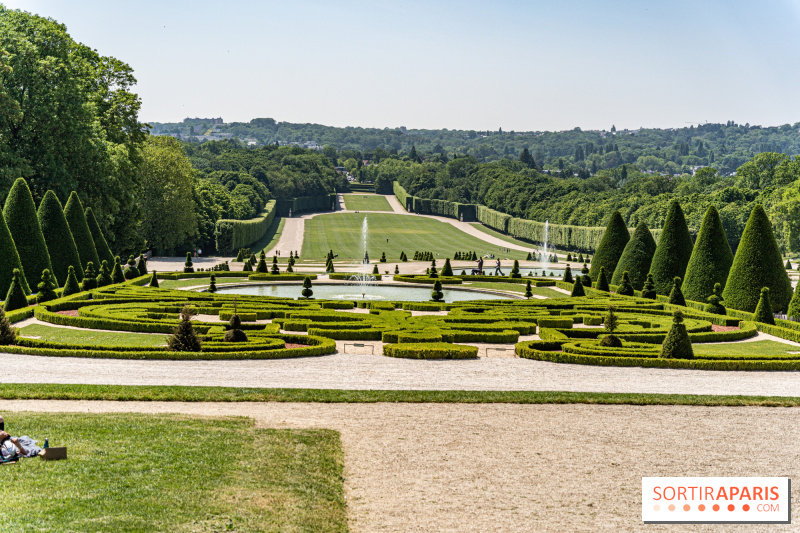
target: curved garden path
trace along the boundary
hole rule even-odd
[[[154,361],[44,357],[0,353],[0,364],[4,368],[2,381],[8,383],[34,383],[208,386],[369,390],[528,390],[596,392],[786,396],[800,397],[800,375],[796,372],[737,372],[590,366],[562,364],[507,357],[511,352],[493,352],[491,357],[462,361],[427,361],[398,359],[382,356],[376,346],[375,355],[364,349],[348,346],[346,354],[344,344],[340,341],[338,354],[316,357],[276,360],[216,361]]]

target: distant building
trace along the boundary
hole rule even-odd
[[[400,133],[406,134],[407,132],[407,128],[404,126],[400,126],[398,129],[402,132]]]

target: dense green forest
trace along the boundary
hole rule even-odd
[[[759,153],[772,151],[789,154],[800,154],[800,123],[769,127],[746,124],[707,124],[671,129],[616,130],[611,124],[608,131],[582,131],[578,128],[562,132],[507,132],[502,130],[484,131],[356,128],[352,127],[341,128],[318,125],[278,122],[270,118],[256,118],[247,123],[214,124],[211,120],[196,119],[178,123],[153,123],[153,134],[174,135],[197,142],[197,137],[205,134],[224,135],[261,144],[282,144],[311,142],[341,151],[350,149],[362,159],[379,161],[393,155],[408,153],[413,146],[423,159],[430,161],[444,155],[472,156],[479,162],[489,162],[504,159],[518,159],[526,148],[539,169],[558,171],[566,168],[575,174],[594,174],[599,170],[616,168],[623,164],[632,165],[643,171],[674,174],[688,173],[695,166],[714,166],[723,175],[731,174],[746,161]]]

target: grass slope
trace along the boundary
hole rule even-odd
[[[346,210],[371,211],[383,211],[392,212],[393,210],[385,197],[381,195],[357,193],[358,194],[344,194],[343,196]]]
[[[384,402],[427,403],[503,403],[526,404],[575,404],[680,405],[728,406],[787,406],[800,407],[800,397],[764,396],[706,395],[615,393],[603,393],[560,391],[408,391],[374,390],[281,389],[217,387],[149,386],[90,385],[76,384],[0,384],[0,399],[102,400],[113,401],[251,402],[377,403]]]
[[[338,433],[327,430],[258,430],[251,419],[205,419],[176,416],[3,413],[13,434],[26,434],[42,441],[47,435],[54,445],[67,445],[70,459],[53,463],[27,458],[16,465],[0,467],[5,485],[12,488],[16,504],[3,506],[0,516],[0,531],[118,532],[203,531],[347,531],[342,480],[343,459]]]
[[[396,214],[373,213],[369,214],[339,213],[317,216],[306,221],[302,255],[303,259],[324,258],[330,248],[339,255],[338,260],[355,260],[363,257],[363,247],[361,234],[364,217],[368,219],[368,236],[367,247],[371,261],[376,261],[384,251],[389,262],[397,262],[401,251],[405,251],[411,260],[415,251],[430,251],[441,254],[437,258],[440,267],[446,257],[452,258],[456,251],[474,251],[479,255],[498,252],[498,247],[463,232],[449,224],[428,218]],[[528,256],[526,252],[513,250],[508,253],[503,253],[503,257],[522,260]]]
[[[481,232],[509,243],[514,244],[532,249],[539,250],[539,247],[531,243],[514,238],[483,225],[482,223],[475,222],[470,224],[470,225]],[[549,249],[552,251],[555,249]]]
[[[757,355],[766,356],[785,356],[792,352],[796,353],[800,351],[800,347],[795,346],[779,342],[767,340],[762,341],[703,344],[701,343],[693,344],[693,348],[695,355],[726,355],[753,356]]]
[[[462,285],[464,287],[501,290],[524,294],[526,285],[513,283],[470,282]],[[562,298],[569,297],[569,295],[548,287],[531,287],[531,294],[545,296],[548,298]]]

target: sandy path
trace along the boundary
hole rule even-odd
[[[300,253],[302,250],[304,235],[304,223],[306,218],[311,218],[315,215],[305,215],[298,217],[284,218],[284,227],[281,236],[275,246],[265,254],[270,257],[274,256],[279,249],[282,256],[287,255],[293,251]]]
[[[0,401],[7,423],[13,424],[13,411],[183,413],[202,416],[250,416],[261,426],[285,428],[330,428],[340,431],[345,457],[345,486],[351,530],[359,532],[384,531],[602,531],[794,531],[797,525],[768,525],[662,526],[641,524],[641,480],[642,476],[800,476],[800,454],[795,444],[800,438],[800,409],[743,407],[631,406],[467,404],[371,404],[213,403]],[[793,523],[800,519],[800,513],[794,505]],[[793,500],[797,499],[799,488],[794,484]]]
[[[2,383],[38,383],[146,385],[184,385],[241,387],[382,390],[523,390],[642,393],[759,395],[800,397],[800,379],[797,372],[736,372],[573,365],[514,358],[493,357],[461,361],[427,361],[400,359],[368,354],[340,353],[318,357],[275,360],[215,361],[158,361],[44,357],[0,353],[0,365],[3,369]]]
[[[153,257],[147,261],[147,267],[149,271],[168,272],[183,271],[185,261],[185,257]],[[202,268],[208,269],[227,261],[231,264],[235,259],[235,257],[197,257],[192,259],[195,270]]]

